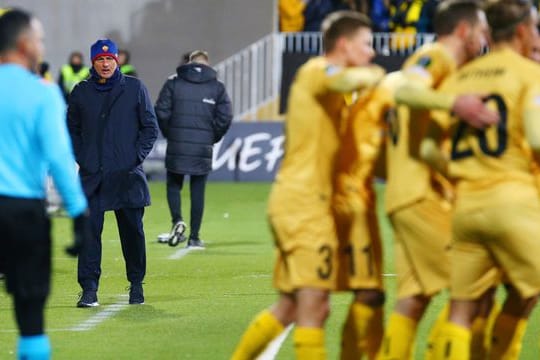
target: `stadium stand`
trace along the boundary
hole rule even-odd
[[[318,55],[321,51],[321,36],[319,32],[276,32],[263,38],[238,52],[234,55],[215,65],[219,78],[225,83],[233,103],[233,111],[236,121],[273,120],[279,120],[283,118],[282,113],[286,106],[285,101],[288,91],[288,87],[298,67],[312,56]],[[432,42],[436,36],[430,33],[415,33],[413,42],[407,42],[406,35],[395,33],[374,33],[373,44],[377,54],[375,62],[390,71],[399,68],[405,57],[424,44]],[[392,44],[408,44],[397,48],[392,48]]]

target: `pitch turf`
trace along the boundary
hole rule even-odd
[[[76,261],[65,256],[62,250],[71,237],[70,222],[65,219],[54,219],[54,265],[53,290],[47,306],[46,323],[52,342],[53,359],[227,359],[251,317],[277,299],[271,285],[273,250],[265,217],[266,201],[270,185],[265,183],[210,183],[207,190],[207,202],[201,236],[208,243],[205,251],[193,251],[178,259],[168,259],[182,247],[173,248],[156,242],[156,236],[170,227],[165,195],[164,183],[151,183],[153,205],[147,209],[145,216],[148,265],[145,287],[146,304],[141,306],[127,306],[127,282],[113,213],[107,214],[103,237],[103,251],[102,276],[99,294],[100,307],[92,309],[75,309],[79,288],[76,281]],[[0,359],[13,359],[17,334],[13,319],[11,302],[4,291],[0,291]],[[327,326],[327,345],[330,360],[338,357],[341,326],[350,298],[350,294],[339,294],[332,297],[332,314]],[[526,336],[521,359],[538,359],[540,332],[540,315],[535,311]],[[420,328],[417,358],[421,358],[429,325],[444,301],[444,295],[436,299]],[[390,228],[386,219],[380,216],[385,245],[385,273],[393,274]],[[393,292],[396,278],[388,276],[385,281],[389,292],[386,308],[388,313],[394,301]],[[277,359],[291,359],[293,355],[290,336],[282,347]],[[184,194],[184,213],[188,216],[187,194]],[[384,188],[378,184],[378,194],[382,195]]]

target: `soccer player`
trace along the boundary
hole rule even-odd
[[[360,359],[364,357],[374,359],[379,349],[383,333],[383,314],[384,296],[382,280],[382,247],[376,213],[376,201],[373,186],[375,165],[383,142],[384,118],[387,111],[392,111],[394,90],[401,81],[400,73],[393,73],[386,76],[373,90],[364,92],[353,106],[339,152],[336,188],[333,201],[339,242],[338,261],[338,281],[337,290],[353,291],[354,297],[349,309],[342,334],[341,359]]]
[[[504,271],[505,279],[511,286],[501,312],[495,320],[489,352],[490,359],[517,359],[527,320],[540,292],[540,265],[537,258],[540,247],[537,236],[540,232],[540,202],[536,171],[540,150],[540,89],[538,82],[540,67],[528,59],[538,35],[536,25],[538,13],[528,0],[497,0],[487,3],[486,14],[491,30],[492,43],[489,54],[465,66],[445,82],[440,91],[451,94],[458,94],[473,91],[486,94],[485,102],[498,111],[501,119],[498,125],[481,130],[472,129],[458,118],[443,114],[436,115],[421,146],[421,156],[441,173],[447,173],[457,181],[457,195],[452,221],[454,243],[451,252],[452,269],[451,284],[451,302],[449,320],[443,327],[435,340],[434,353],[436,359],[469,359],[472,320],[477,312],[481,295],[500,281],[499,270]],[[451,157],[449,163],[438,146],[444,136],[452,136]]]
[[[294,338],[296,358],[313,360],[326,358],[323,326],[329,314],[329,293],[336,285],[338,243],[332,210],[332,200],[334,189],[334,173],[340,141],[340,132],[344,123],[342,113],[345,107],[344,93],[376,83],[383,75],[382,71],[366,67],[374,55],[370,20],[362,14],[347,11],[333,13],[326,18],[322,27],[325,55],[310,60],[299,69],[291,89],[285,126],[286,140],[286,153],[271,192],[268,212],[277,250],[277,257],[274,272],[274,286],[279,290],[279,299],[273,306],[257,315],[244,334],[231,359],[253,359],[290,323],[295,322]]]
[[[67,212],[74,220],[76,247],[70,248],[73,256],[90,237],[90,225],[87,213],[87,202],[76,174],[74,157],[65,121],[65,104],[58,88],[45,82],[36,75],[43,52],[43,29],[41,23],[27,12],[13,8],[0,16],[0,226],[2,233],[0,240],[0,264],[5,275],[6,290],[13,296],[15,317],[20,334],[16,359],[37,360],[48,360],[52,354],[49,340],[44,331],[44,308],[50,289],[51,263],[51,246],[50,221],[46,215],[45,202],[46,193],[45,186],[46,176],[50,173],[64,201]]]
[[[385,204],[387,213],[393,226],[395,242],[395,260],[397,276],[397,303],[389,319],[380,353],[381,359],[410,359],[417,327],[433,295],[448,287],[449,271],[448,251],[450,244],[450,213],[453,188],[444,177],[431,171],[428,166],[418,159],[419,145],[430,119],[428,109],[442,109],[451,111],[475,125],[496,122],[497,115],[485,107],[479,95],[448,96],[435,91],[446,77],[458,67],[477,56],[486,44],[487,25],[484,12],[480,8],[478,3],[472,0],[448,0],[438,6],[434,20],[434,26],[438,42],[422,47],[405,62],[402,71],[404,82],[395,92],[396,102],[403,105],[397,107],[393,115],[388,117],[389,129],[387,140],[387,182]]]

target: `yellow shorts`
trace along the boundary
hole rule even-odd
[[[335,289],[337,262],[337,251],[338,245],[333,217],[330,212],[324,215],[306,214],[292,216],[283,214],[269,216],[270,223],[274,236],[277,252],[277,257],[274,272],[273,284],[275,288],[284,293],[290,293],[300,288],[316,288],[330,290]]]
[[[540,292],[540,262],[537,257],[540,252],[540,200],[536,189],[532,187],[528,189],[515,185],[502,186],[495,190],[486,190],[458,198],[452,224],[454,239],[451,254],[452,267],[451,286],[452,297],[456,299],[468,300],[477,298],[489,288],[499,283],[501,270],[505,275],[506,279],[518,290],[523,298],[527,298]]]
[[[358,212],[348,217],[336,216],[336,224],[339,244],[338,253],[338,259],[337,290],[372,289],[383,289],[382,278],[382,247],[378,224],[375,209],[367,209],[364,211]]]
[[[394,231],[395,247],[394,245],[395,266],[397,275],[398,291],[398,298],[404,298],[416,295],[430,296],[448,287],[450,279],[450,271],[449,252],[451,240],[451,208],[449,204],[436,196],[432,196],[391,213],[390,218]]]

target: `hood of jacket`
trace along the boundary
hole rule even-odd
[[[182,65],[177,68],[177,73],[179,77],[187,81],[194,83],[202,83],[210,81],[215,80],[217,76],[217,74],[215,70],[209,66],[203,64],[197,63],[190,63]]]

